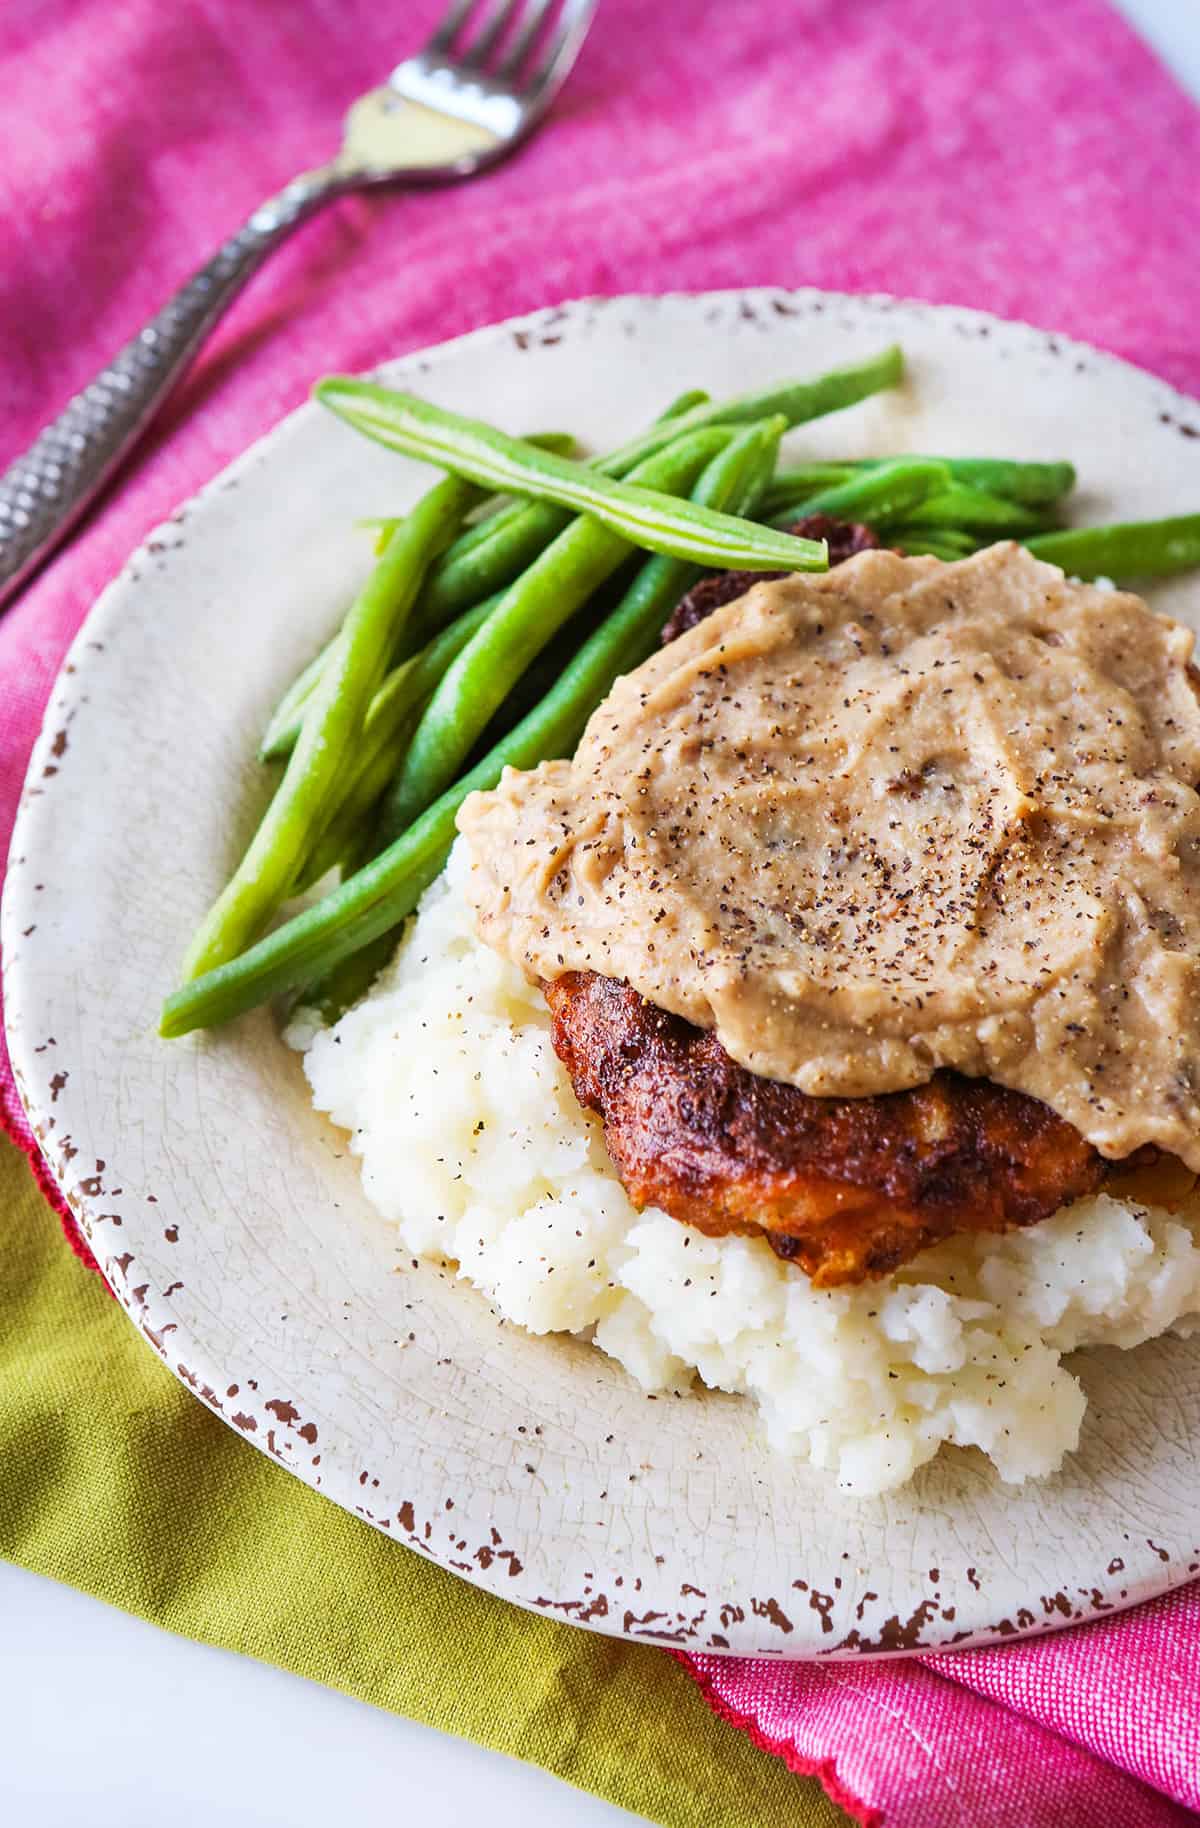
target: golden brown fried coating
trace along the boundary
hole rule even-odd
[[[853,1283],[885,1274],[954,1232],[997,1232],[1034,1223],[1098,1188],[1112,1167],[1069,1123],[1032,1097],[943,1069],[918,1088],[861,1098],[819,1098],[736,1065],[714,1036],[647,1002],[622,982],[582,971],[543,985],[553,1020],[553,1041],[581,1103],[602,1115],[608,1151],[635,1206],[653,1205],[711,1235],[763,1232],[779,1255],[796,1261],[819,1287]]]

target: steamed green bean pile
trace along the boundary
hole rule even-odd
[[[902,354],[895,346],[855,365],[722,401],[690,389],[619,450],[581,462],[566,432],[522,439],[376,384],[333,376],[316,389],[322,404],[365,435],[443,473],[403,517],[366,523],[378,536],[377,561],[341,626],[285,691],[261,738],[259,760],[283,770],[246,854],[201,924],[184,962],[184,983],[165,1002],[160,1032],[171,1037],[228,1020],[283,992],[335,1015],[366,990],[423,891],[443,867],[466,795],[496,785],[503,770],[569,754],[615,680],[650,654],[675,603],[706,570],[823,571],[827,546],[791,529],[808,515],[868,523],[887,546],[952,563],[999,539],[1014,539],[1074,576],[1136,582],[1200,565],[1200,514],[1091,527],[1065,524],[1064,509],[1076,479],[1070,463],[920,453],[778,462],[784,433],[901,382]],[[320,896],[276,925],[291,901]]]

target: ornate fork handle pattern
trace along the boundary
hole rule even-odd
[[[256,211],[37,438],[0,478],[0,606],[8,599],[84,510],[131,448],[219,316],[279,242],[325,203],[352,186],[336,163],[298,177]]]
[[[425,47],[396,65],[385,83],[358,97],[344,118],[341,149],[331,162],[295,179],[257,211],[0,477],[0,609],[51,551],[121,463],[214,323],[274,247],[324,203],[353,189],[402,181],[424,184],[462,181],[505,157],[537,128],[568,74],[590,27],[597,0],[499,0],[482,16],[475,0],[449,0]]]

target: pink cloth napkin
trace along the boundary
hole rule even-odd
[[[276,256],[222,327],[120,487],[0,625],[0,821],[5,842],[34,731],[64,648],[97,592],[152,526],[290,407],[323,369],[359,367],[504,315],[581,294],[770,282],[881,290],[984,306],[1083,336],[1200,392],[1194,270],[1200,239],[1200,114],[1101,0],[977,0],[965,7],[934,0],[673,0],[607,0],[553,125],[511,165],[461,190],[343,201]],[[443,0],[382,9],[372,0],[176,0],[6,0],[0,58],[3,97],[0,462],[17,452],[201,257],[272,189],[324,154],[344,104],[425,34]],[[1200,1595],[1194,1587],[1128,1614],[1027,1644],[916,1661],[815,1667],[684,1657],[714,1706],[800,1770],[815,1771],[858,1820],[898,1828],[956,1828],[977,1823],[1165,1828],[1200,1808]],[[6,1074],[0,1094],[15,1132],[32,1147]]]

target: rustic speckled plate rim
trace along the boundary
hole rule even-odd
[[[283,1379],[270,1354],[244,1339],[222,1351],[180,1301],[181,1281],[169,1281],[148,1262],[151,1224],[169,1241],[186,1217],[148,1191],[130,1198],[122,1163],[123,1138],[90,1130],[87,1062],[65,1069],[46,1024],[56,1014],[53,946],[78,899],[78,881],[50,841],[64,782],[64,732],[85,730],[90,687],[121,655],[145,572],[170,567],[185,524],[203,531],[210,509],[246,477],[281,463],[318,410],[307,404],[267,434],[146,541],[91,611],[59,676],[33,756],[14,835],[2,911],[8,1040],[18,1089],[48,1161],[122,1305],[147,1341],[205,1404],[289,1470],[385,1532],[511,1602],[605,1632],[692,1649],[790,1658],[895,1654],[1011,1639],[1102,1614],[1170,1589],[1200,1569],[1195,1479],[1181,1497],[1124,1470],[1128,1525],[1080,1551],[1059,1586],[1039,1580],[1004,1544],[962,1542],[944,1514],[959,1474],[922,1473],[926,1515],[946,1521],[945,1550],[922,1574],[871,1562],[855,1551],[853,1513],[843,1513],[842,1574],[826,1546],[768,1543],[769,1528],[750,1544],[737,1580],[717,1590],[705,1570],[705,1542],[660,1543],[639,1513],[644,1542],[624,1552],[543,1553],[543,1515],[483,1479],[492,1503],[484,1533],[477,1502],[470,1529],[455,1515],[459,1482],[436,1452],[415,1465],[402,1484],[357,1464],[355,1438],[339,1453],[346,1418],[298,1375]],[[1077,372],[1130,385],[1159,423],[1195,440],[1200,409],[1164,383],[1068,339],[964,309],[891,299],[760,288],[752,291],[577,301],[496,326],[387,365],[388,374],[412,378],[448,368],[482,349],[501,361],[619,321],[621,335],[635,340],[664,313],[696,326],[768,328],[829,315],[882,337],[933,321],[952,350],[955,338],[990,339],[1006,355],[1053,354]],[[1081,1482],[1061,1480],[1055,1515],[1069,1519],[1097,1488],[1091,1473]],[[1183,1346],[1157,1342],[1139,1353],[1147,1367],[1171,1354],[1166,1380],[1177,1377]],[[1193,1389],[1175,1448],[1193,1438],[1198,1411]],[[565,1482],[542,1496],[569,1510]],[[962,1474],[970,1486],[990,1483],[976,1468]]]

